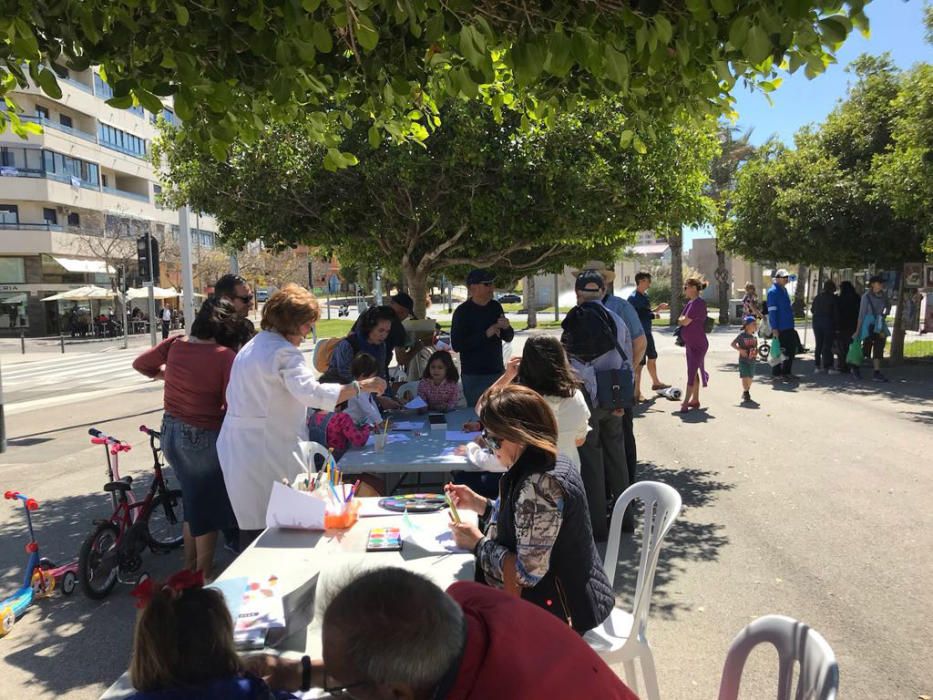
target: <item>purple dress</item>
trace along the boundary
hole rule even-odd
[[[682,314],[693,320],[690,324],[682,327],[681,336],[685,346],[687,363],[688,387],[692,386],[696,375],[699,372],[703,387],[707,386],[709,376],[705,369],[705,356],[709,346],[704,327],[707,316],[707,309],[705,301],[699,297],[687,303]]]

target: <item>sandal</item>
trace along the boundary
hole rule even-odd
[[[662,383],[658,383],[660,384],[656,384],[652,385],[652,390],[655,391],[661,390],[665,389],[670,388],[671,385],[666,384]]]
[[[701,408],[701,405],[699,401],[695,402],[691,402],[687,404],[690,408],[699,409]]]
[[[679,413],[688,413],[690,408],[690,404],[688,403],[682,403]]]

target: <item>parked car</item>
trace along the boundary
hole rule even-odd
[[[269,297],[269,291],[266,289],[257,289],[256,294],[256,300],[259,302],[266,302]]]
[[[507,293],[499,296],[498,301],[503,304],[521,303],[523,298],[519,295],[514,293]]]

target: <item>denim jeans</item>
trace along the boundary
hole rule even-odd
[[[502,376],[501,372],[497,374],[465,374],[461,376],[464,397],[468,407],[473,408],[483,393]]]
[[[201,536],[215,531],[236,527],[236,521],[226,490],[216,448],[216,443],[219,431],[195,427],[166,413],[162,425],[162,449],[167,462],[172,466],[181,485],[185,519],[193,536]]]

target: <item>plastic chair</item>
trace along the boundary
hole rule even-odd
[[[641,500],[644,506],[641,553],[632,613],[616,607],[601,625],[585,633],[584,639],[609,664],[623,662],[627,684],[634,692],[638,687],[634,660],[640,661],[646,700],[659,700],[659,690],[652,650],[646,636],[647,626],[656,568],[663,539],[681,510],[682,500],[678,492],[666,484],[650,481],[643,481],[630,486],[617,500],[612,512],[604,566],[610,584],[614,585],[619,553],[623,515],[632,501]]]
[[[312,468],[312,473],[320,470],[316,463],[315,457],[319,455],[322,457],[323,461],[320,467],[322,469],[327,463],[331,456],[331,452],[323,445],[315,441],[309,440],[301,440],[299,443],[299,449],[307,454],[309,462]],[[297,462],[295,464],[296,468],[299,468]]]
[[[406,403],[417,396],[419,381],[409,381],[399,387],[396,392],[396,396],[401,403]],[[408,395],[406,399],[406,394]]]
[[[805,624],[789,617],[777,615],[768,615],[757,619],[746,626],[731,643],[724,666],[719,693],[719,700],[736,700],[745,663],[752,649],[762,643],[771,643],[778,651],[779,663],[777,700],[835,700],[838,688],[838,667],[834,652],[822,636]],[[795,666],[799,662],[799,678],[796,691],[792,696],[791,689]]]

